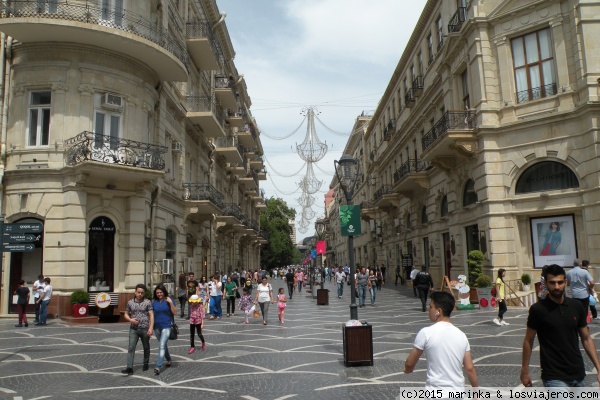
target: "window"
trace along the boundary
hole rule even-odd
[[[463,194],[463,207],[466,207],[477,202],[478,201],[477,194],[474,187],[475,185],[474,181],[470,178],[465,185],[465,186]]]
[[[51,91],[42,91],[40,92],[32,92],[30,96],[29,117],[28,146],[47,146],[49,142],[50,112],[51,96]]]
[[[526,193],[575,188],[580,186],[577,178],[573,171],[566,166],[560,163],[552,161],[545,161],[536,164],[528,168],[521,176],[517,182],[516,189],[516,194],[522,194]]]
[[[431,33],[427,36],[428,57],[428,64],[431,64],[433,61],[434,56],[433,51],[433,41]]]
[[[557,93],[556,84],[554,76],[554,62],[552,52],[552,41],[550,35],[550,30],[547,28],[511,40],[516,90],[517,103],[533,100],[556,94]]]
[[[440,210],[440,215],[442,218],[448,216],[448,200],[446,195],[444,195],[441,201]]]
[[[418,55],[418,73],[419,75],[423,75],[423,70],[424,72],[423,65],[423,61],[422,52],[419,52]]]
[[[437,19],[436,23],[437,27],[437,33],[438,47],[438,51],[443,45],[443,28],[441,16]]]
[[[423,206],[421,210],[421,224],[426,224],[428,223],[428,219],[427,210],[426,206]]]
[[[405,218],[405,225],[406,229],[410,229],[412,228],[411,225],[411,219],[410,214],[407,214]]]
[[[170,229],[166,229],[165,251],[165,258],[170,259],[176,259],[176,239],[177,237],[176,232]]]
[[[462,89],[463,99],[463,106],[466,110],[470,109],[470,101],[469,90],[468,77],[468,73],[466,69],[465,70],[461,76]]]
[[[123,16],[124,12],[123,5],[123,0],[101,0],[101,19],[100,24],[102,25],[109,26],[114,25],[118,26],[122,26],[123,22]]]
[[[121,116],[117,114],[107,112],[103,110],[101,111],[97,110],[95,114],[94,132],[95,134],[95,147],[101,147],[108,145],[112,149],[116,149],[118,146],[120,134],[120,124]]]

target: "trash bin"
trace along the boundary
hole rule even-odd
[[[329,289],[318,289],[317,292],[317,305],[329,305]]]
[[[356,365],[367,364],[373,366],[373,350],[372,325],[364,323],[360,326],[349,326],[343,325],[343,348],[344,364],[346,367]]]

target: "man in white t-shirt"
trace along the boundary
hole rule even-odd
[[[470,346],[466,335],[450,322],[450,315],[455,305],[455,298],[449,293],[440,291],[431,293],[429,308],[429,318],[434,324],[420,330],[415,339],[413,348],[405,362],[404,373],[412,373],[423,352],[426,352],[427,364],[427,372],[425,389],[442,389],[443,398],[449,398],[448,391],[464,391],[463,365],[471,386],[475,389],[478,387],[478,379],[470,352]]]
[[[39,326],[46,325],[47,315],[47,308],[52,296],[52,292],[51,279],[48,277],[44,278],[45,285],[42,293],[38,300],[36,300],[36,304],[40,304],[39,322],[38,322],[33,325]]]
[[[39,323],[40,312],[41,302],[38,301],[43,292],[45,285],[44,277],[43,273],[38,275],[38,280],[35,281],[33,285],[34,295],[35,312],[35,316],[34,323]]]
[[[343,294],[343,288],[344,282],[346,279],[346,275],[343,270],[342,267],[339,267],[335,274],[334,282],[337,286],[338,290],[338,298],[341,298]]]
[[[417,288],[415,284],[415,279],[419,272],[419,269],[417,268],[413,268],[410,273],[410,278],[412,283],[414,296],[417,297],[418,297],[417,290]]]
[[[223,293],[222,292],[222,283],[219,279],[219,275],[214,275],[209,285],[210,307],[210,320],[214,319],[218,320],[222,317],[222,313],[221,302]]]

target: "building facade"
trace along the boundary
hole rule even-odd
[[[191,271],[200,277],[237,268],[258,268],[261,242],[259,218],[265,199],[258,182],[266,179],[259,133],[250,111],[251,102],[243,76],[239,74],[233,61],[235,54],[224,19],[214,0],[52,0],[48,1],[2,1],[0,5],[2,108],[1,208],[6,223],[42,223],[44,232],[36,238],[34,251],[3,253],[1,312],[13,312],[13,289],[20,278],[31,284],[40,273],[51,277],[57,299],[49,306],[52,314],[69,315],[68,294],[74,290],[113,293],[118,310],[138,282],[152,286],[163,281],[172,292],[179,273]]]
[[[497,269],[506,268],[509,279],[518,279],[523,272],[538,278],[542,265],[554,263],[570,266],[575,258],[589,259],[593,265],[600,262],[599,216],[600,170],[598,143],[600,108],[600,4],[576,0],[458,0],[438,1],[432,0],[427,3],[363,137],[362,146],[348,146],[348,153],[361,161],[363,185],[355,191],[355,204],[362,202],[361,216],[372,245],[354,248],[358,263],[400,265],[403,256],[411,255],[413,266],[429,265],[437,285],[443,275],[453,279],[466,272],[466,256],[472,250],[483,251],[485,273],[495,275]]]

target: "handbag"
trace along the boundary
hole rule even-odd
[[[169,340],[177,340],[178,336],[179,333],[177,324],[175,324],[173,314],[171,314],[172,318],[172,325],[169,336]]]
[[[259,310],[256,307],[253,314],[254,319],[255,318],[259,318],[260,316]]]

